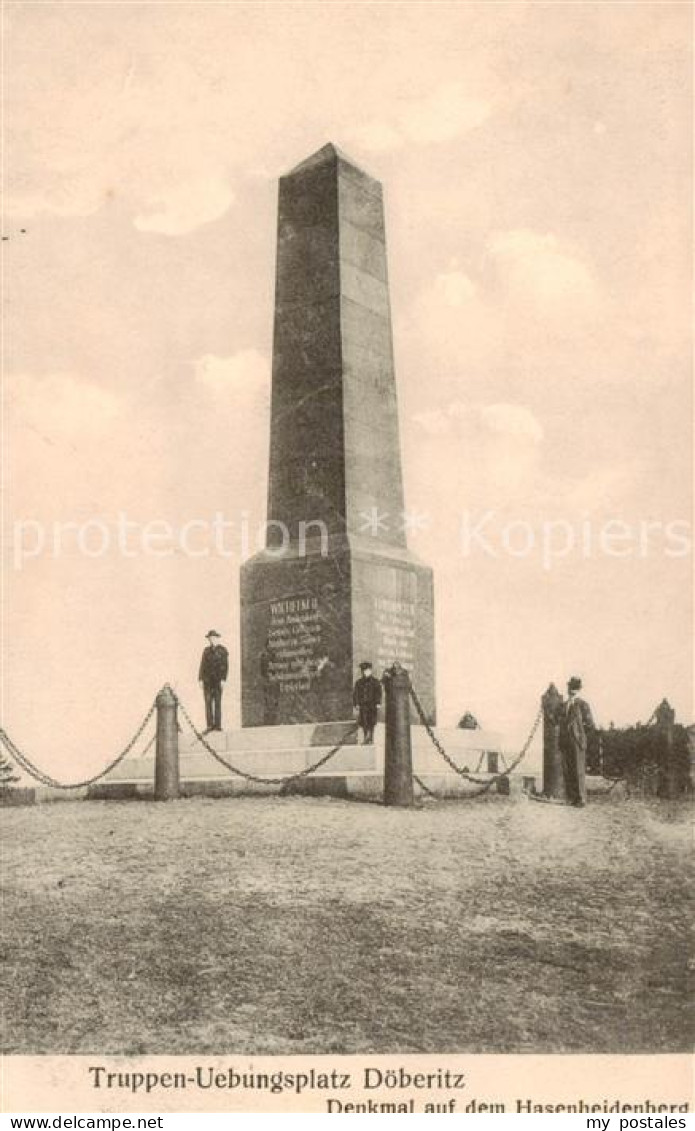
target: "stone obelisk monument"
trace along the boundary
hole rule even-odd
[[[377,675],[396,660],[409,669],[425,709],[434,716],[435,698],[432,570],[415,560],[407,548],[383,208],[382,187],[330,143],[280,179],[273,363],[267,548],[242,565],[241,575],[242,647],[242,722],[244,726],[341,721],[352,717],[352,687],[361,660],[372,660]]]

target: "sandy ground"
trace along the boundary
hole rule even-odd
[[[337,1053],[475,1051],[677,1051],[692,1047],[686,1009],[692,881],[691,809],[687,805],[605,799],[582,810],[491,797],[469,802],[432,802],[410,812],[336,800],[257,798],[174,802],[73,802],[2,812],[4,1051],[19,1053]]]

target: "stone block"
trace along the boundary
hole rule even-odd
[[[376,772],[378,768],[378,754],[375,746],[355,745],[350,745],[343,748],[331,757],[327,763],[314,772],[318,776],[331,775],[337,772],[362,773]],[[305,751],[304,758],[306,767],[313,765],[322,755],[328,753],[331,747],[315,748]]]
[[[281,788],[281,793],[286,796],[333,797],[345,799],[349,796],[346,777],[334,776],[313,777],[313,776],[289,782]]]
[[[120,781],[125,782],[154,783],[155,764],[154,757],[139,758],[134,757],[125,759],[112,769],[103,781],[110,783]],[[89,796],[92,797],[92,791],[98,789],[101,783],[97,783],[89,788]]]
[[[324,226],[337,233],[338,200],[336,162],[326,162],[311,169],[299,170],[280,179],[278,205],[278,243],[282,242],[284,232],[290,225]]]
[[[340,289],[340,274],[336,232],[325,225],[302,225],[287,223],[283,227],[277,250],[277,296],[279,305],[283,308],[299,304],[320,302],[337,295]]]
[[[109,800],[118,801],[135,800],[144,795],[136,782],[110,780],[110,776],[89,788],[87,794],[87,800]]]
[[[386,283],[373,275],[343,259],[341,263],[340,280],[341,295],[346,298],[386,319],[390,319],[390,307],[388,289]]]
[[[353,339],[359,348],[382,356],[386,358],[393,356],[391,329],[391,321],[389,316],[371,309],[357,302],[348,295],[341,294],[341,319],[343,338],[348,350]]]
[[[345,553],[331,556],[268,561],[261,557],[246,564],[242,572],[242,726],[296,723],[329,722],[352,715],[352,668],[350,565]],[[267,641],[270,667],[267,677],[263,675],[261,657]]]
[[[346,223],[368,234],[374,239],[385,245],[385,222],[382,191],[378,183],[369,179],[365,180],[354,176],[348,166],[342,165],[340,171],[338,205],[341,224]]]
[[[498,794],[507,797],[517,799],[521,798],[525,794],[523,778],[521,775],[510,775],[499,778],[495,787]]]
[[[305,375],[305,379],[313,383],[313,387],[320,387],[325,379],[325,371],[332,371],[340,379],[342,359],[340,331],[341,303],[337,294],[312,303],[285,305],[278,303],[275,316],[273,351],[273,373],[277,380],[273,390],[273,406],[284,397],[290,402],[296,392],[293,370],[287,368],[293,364],[301,374],[301,367],[317,367]]]
[[[388,283],[387,261],[384,251],[384,239],[376,237],[363,228],[358,228],[342,217],[341,221],[339,250],[341,265],[348,264],[368,273],[385,284]]]

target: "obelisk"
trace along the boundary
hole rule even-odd
[[[360,660],[372,660],[377,674],[397,660],[408,668],[427,713],[435,716],[433,573],[410,554],[407,546],[383,206],[382,186],[330,143],[280,179],[279,192],[267,548],[242,565],[241,577],[242,645],[242,722],[244,726],[341,721],[352,717],[352,687]]]

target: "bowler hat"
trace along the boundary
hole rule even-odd
[[[581,689],[582,685],[582,680],[578,677],[574,676],[569,679],[568,684],[568,690],[572,691],[573,690],[577,691]]]
[[[213,629],[206,634],[206,638],[210,638],[215,637],[220,638],[220,633]]]

